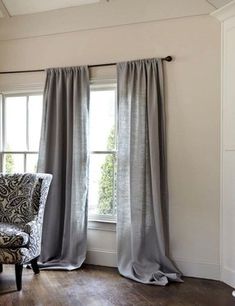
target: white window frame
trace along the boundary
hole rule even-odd
[[[28,124],[29,120],[29,112],[28,110],[29,96],[39,96],[43,95],[43,91],[32,91],[28,92],[22,92],[16,93],[18,92],[10,93],[2,93],[1,95],[0,108],[0,116],[1,120],[0,129],[0,172],[3,172],[3,165],[4,155],[7,154],[19,154],[24,155],[24,172],[26,172],[27,156],[29,154],[37,154],[40,152],[38,151],[33,151],[29,150],[29,128]],[[5,136],[6,132],[5,117],[5,102],[8,97],[26,97],[26,146],[27,150],[17,151],[9,151],[5,150]]]
[[[113,154],[115,157],[116,163],[117,161],[117,142],[118,134],[117,121],[118,117],[117,100],[117,83],[115,82],[111,82],[97,81],[90,84],[90,93],[93,91],[101,91],[110,90],[110,89],[115,91],[115,133],[116,131],[115,138],[115,150],[94,150],[96,151],[90,150],[89,153],[89,157],[93,154]],[[93,222],[115,223],[116,223],[116,214],[109,215],[99,214],[89,214],[89,201],[88,204],[88,221]],[[114,186],[113,203],[113,207],[115,206],[116,198],[116,190],[115,185],[116,187],[115,180],[116,182],[115,172],[114,174]]]
[[[0,146],[0,172],[4,171],[3,170],[3,166],[4,154],[24,154],[24,171],[26,171],[26,159],[27,154],[38,154],[38,151],[31,151],[27,148],[29,148],[28,130],[29,130],[28,123],[28,106],[29,96],[33,95],[35,96],[39,95],[43,95],[43,91],[37,91],[24,91],[16,92],[18,91],[11,92],[1,93],[0,100]],[[5,150],[5,135],[6,131],[5,120],[5,104],[6,98],[11,97],[20,97],[22,96],[26,97],[26,104],[27,102],[26,111],[26,142],[27,150],[21,151],[9,151]],[[101,80],[93,82],[90,83],[90,92],[94,90],[105,90],[114,89],[116,93],[115,108],[116,143],[115,150],[111,151],[90,151],[89,154],[114,154],[117,161],[117,139],[118,135],[117,122],[118,115],[117,106],[117,83],[113,79],[110,83],[107,79],[106,81]],[[116,215],[112,215],[88,214],[89,228],[94,229],[102,229],[105,224],[101,227],[97,224],[106,223],[108,227],[108,223],[112,224],[116,224]],[[115,192],[113,201],[116,201],[116,189]],[[88,207],[88,213],[89,211],[89,205]],[[109,227],[106,229],[110,230]]]

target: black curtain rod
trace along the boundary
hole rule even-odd
[[[39,69],[37,70],[26,70],[10,71],[0,71],[0,74],[5,74],[22,73],[39,72],[42,72],[46,70],[47,69]],[[106,64],[102,64],[88,65],[89,68],[100,67],[109,66],[113,66],[117,64],[118,63],[108,63]],[[170,62],[173,60],[172,56],[168,56],[162,59],[165,61]]]

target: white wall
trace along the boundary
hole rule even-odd
[[[222,91],[221,114],[221,180],[221,279],[228,284],[235,287],[235,204],[235,123],[235,88],[234,84],[235,78],[235,7],[235,1],[218,11],[214,15],[221,21],[222,29]]]
[[[200,16],[145,23],[76,32],[30,38],[1,41],[0,47],[0,70],[30,69],[110,62],[151,57],[163,57],[167,55],[175,56],[175,61],[165,64],[168,144],[168,160],[170,205],[169,209],[170,221],[170,243],[172,256],[186,275],[213,278],[219,278],[219,167],[220,81],[220,24],[210,16]],[[115,263],[115,231],[89,230],[89,261],[111,265]],[[0,77],[0,89],[4,81],[4,77]],[[15,76],[8,76],[9,80]]]
[[[235,48],[235,13],[233,18],[225,22],[223,28],[224,45],[223,72],[223,79],[224,83],[223,92],[223,99],[222,103],[223,107],[222,120],[223,123],[222,128],[222,135],[223,139],[222,146],[222,196],[221,215],[222,227],[221,238],[223,242],[222,246],[222,260],[221,264],[222,268],[222,280],[235,287],[235,240],[234,236],[235,230],[235,205],[234,207],[235,199],[235,89],[234,85],[235,75],[235,60],[234,56]]]

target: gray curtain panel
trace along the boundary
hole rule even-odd
[[[88,146],[87,142],[88,128],[89,79],[88,67],[74,67],[70,68],[64,68],[48,69],[44,93],[44,106],[42,128],[40,145],[38,167],[38,172],[53,173],[53,179],[45,211],[43,229],[42,244],[42,248],[40,260],[44,267],[51,268],[71,270],[80,267],[85,258],[86,251],[87,229],[87,194],[88,172]]]
[[[164,225],[167,224],[166,211],[168,200],[165,135],[165,115],[163,91],[163,78],[162,63],[160,59],[148,59],[144,60],[125,62],[117,65],[118,81],[118,101],[119,121],[117,185],[117,229],[118,251],[118,268],[121,275],[146,284],[167,285],[168,281],[180,281],[180,273],[167,255],[167,232]]]

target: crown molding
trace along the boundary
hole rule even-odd
[[[235,17],[235,0],[234,0],[231,2],[219,9],[210,14],[212,16],[216,18],[221,22],[223,22],[228,19],[234,17]]]

